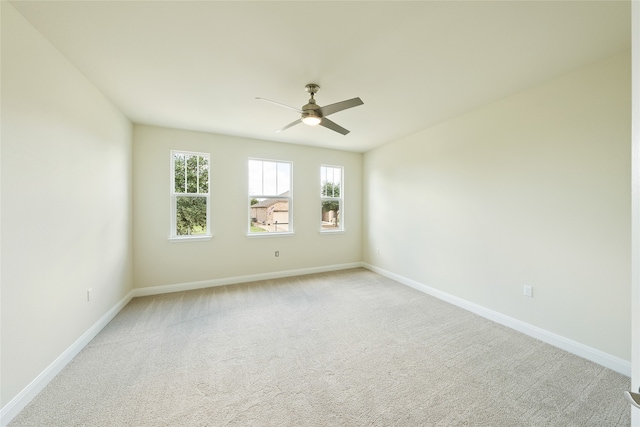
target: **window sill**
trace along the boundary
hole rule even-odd
[[[332,230],[323,229],[319,230],[320,235],[321,234],[344,234],[345,232],[345,230],[344,229],[336,230]]]
[[[277,237],[286,237],[293,236],[295,232],[263,232],[261,233],[253,233],[247,234],[248,239],[249,238],[258,238]]]
[[[201,241],[207,241],[212,239],[212,235],[200,235],[198,236],[179,236],[171,237],[167,240],[172,243],[180,243],[184,242]]]

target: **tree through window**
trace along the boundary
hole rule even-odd
[[[201,153],[171,151],[172,163],[172,214],[171,237],[194,237],[210,235],[209,216],[209,154]]]

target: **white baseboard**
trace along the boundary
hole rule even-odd
[[[118,313],[133,297],[133,291],[131,291],[106,313],[69,347],[7,404],[0,411],[0,425],[5,426],[41,391],[45,388],[50,381],[98,334]]]
[[[359,262],[350,263],[300,269],[280,271],[274,272],[224,278],[167,285],[139,288],[133,290],[133,297],[156,295],[167,293],[178,292],[213,287],[264,280],[274,279],[295,276],[363,267],[364,263]]]
[[[0,425],[5,426],[95,337],[118,313],[134,297],[145,296],[249,282],[363,267],[394,280],[496,322],[613,370],[627,376],[631,376],[631,363],[627,361],[518,320],[412,280],[366,263],[357,262],[351,263],[282,271],[194,282],[134,289],[130,292],[93,325],[12,400],[0,410]]]
[[[631,377],[631,362],[612,355],[527,323],[455,296],[449,294],[416,281],[363,262],[363,267],[408,286],[469,311],[500,324],[588,360],[627,376]]]
[[[0,410],[0,426],[5,426],[43,389],[118,313],[134,297],[145,296],[211,287],[294,276],[363,267],[361,262],[350,263],[282,271],[194,282],[134,289],[106,313],[26,387]]]

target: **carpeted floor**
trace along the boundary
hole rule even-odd
[[[629,378],[448,304],[369,271],[355,269],[133,299],[93,341],[15,418],[10,426],[500,426],[629,426],[631,413],[622,393],[630,387]]]

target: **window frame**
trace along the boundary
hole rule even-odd
[[[183,150],[170,150],[170,230],[169,241],[182,241],[209,240],[212,238],[211,227],[211,207],[210,203],[211,189],[211,153],[198,152]],[[206,157],[208,162],[207,187],[208,193],[176,193],[175,188],[175,158],[176,154],[182,154],[186,156],[193,156]],[[179,197],[197,197],[206,199],[206,233],[193,235],[181,235],[177,234],[177,203]],[[199,175],[197,187],[199,192],[200,187],[199,182]]]
[[[294,234],[293,207],[293,162],[288,160],[283,160],[249,157],[247,160],[247,210],[247,237],[264,237],[289,236]],[[288,196],[269,194],[252,194],[251,185],[251,170],[250,165],[252,161],[261,162],[270,162],[276,164],[276,193],[277,191],[277,164],[287,164],[289,167],[289,183]],[[286,231],[276,231],[256,232],[250,230],[253,223],[251,199],[266,199],[279,200],[286,199],[288,203],[288,226]],[[262,192],[264,192],[264,166],[262,171]]]
[[[320,205],[321,209],[320,214],[320,233],[341,233],[345,231],[345,221],[344,188],[344,166],[336,165],[320,164]],[[329,181],[323,181],[323,168],[327,168],[340,169],[340,193],[339,197],[330,197],[322,195],[324,185]],[[339,222],[339,227],[335,228],[323,228],[323,219],[322,204],[325,202],[332,202],[336,200],[339,204],[338,214]]]

